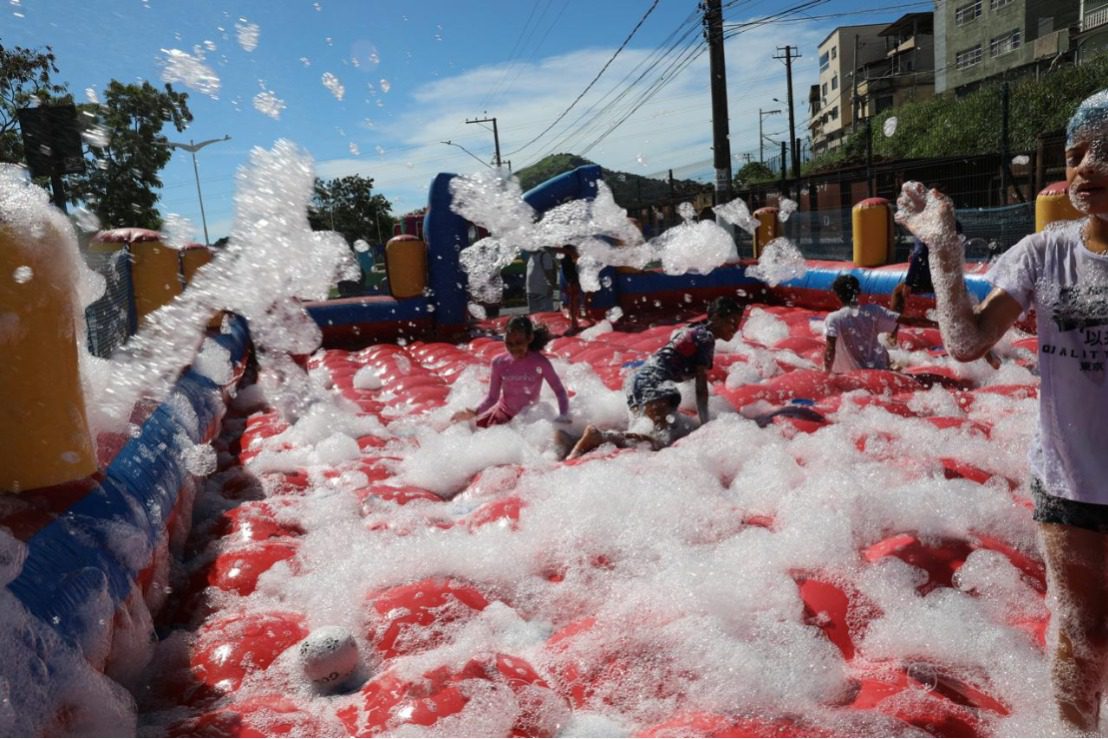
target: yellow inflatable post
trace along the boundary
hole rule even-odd
[[[873,267],[887,264],[892,253],[893,237],[893,221],[889,203],[886,199],[878,197],[863,199],[852,208],[853,246],[853,263],[860,267]]]
[[[87,420],[78,365],[78,331],[78,251],[63,217],[44,208],[42,220],[23,228],[0,220],[0,355],[0,440],[0,490],[16,492],[52,486],[88,477],[98,468]]]
[[[199,268],[209,263],[212,259],[212,252],[209,247],[199,244],[190,244],[180,251],[181,268],[181,273],[183,277],[183,281],[186,286],[190,284],[194,275]]]
[[[753,258],[760,258],[763,248],[780,235],[780,222],[778,218],[779,208],[771,206],[757,208],[752,215],[758,222],[753,238]]]
[[[1035,206],[1035,227],[1037,232],[1042,230],[1050,223],[1061,220],[1073,220],[1083,218],[1083,214],[1074,207],[1069,197],[1068,188],[1066,181],[1060,181],[1051,184],[1042,189],[1037,196]]]
[[[127,240],[130,246],[132,262],[132,280],[136,317],[139,323],[150,313],[173,300],[182,290],[180,275],[179,256],[177,250],[162,243],[161,236],[158,232],[135,228],[126,230],[129,234]]]
[[[414,236],[404,234],[392,237],[386,244],[386,272],[391,295],[396,298],[416,297],[423,293],[427,283],[427,252],[425,243]]]

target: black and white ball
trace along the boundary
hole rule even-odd
[[[304,673],[317,688],[329,689],[341,683],[357,669],[359,660],[358,647],[352,635],[346,629],[336,626],[326,626],[312,631],[299,645],[299,656]]]

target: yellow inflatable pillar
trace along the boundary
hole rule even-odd
[[[392,238],[386,243],[386,272],[391,295],[396,298],[416,297],[424,293],[427,281],[427,252],[425,243],[412,235],[400,235]]]
[[[763,248],[780,235],[780,222],[778,218],[779,211],[777,207],[767,206],[759,208],[753,212],[752,216],[758,221],[758,225],[753,236],[753,258],[760,258]]]
[[[1042,189],[1037,196],[1035,206],[1035,228],[1037,232],[1042,230],[1049,224],[1055,221],[1082,219],[1084,215],[1074,207],[1069,197],[1067,181],[1059,181],[1051,184]]]
[[[74,239],[62,229],[69,227],[60,215],[44,209],[41,221],[22,227],[0,222],[0,356],[0,457],[0,490],[16,492],[52,486],[88,477],[97,470],[95,452],[89,430],[78,367],[78,342],[84,342],[85,336],[78,337],[77,268],[79,257]]]
[[[892,253],[893,237],[893,219],[888,200],[878,197],[872,197],[858,202],[852,210],[853,246],[853,263],[860,267],[873,267],[887,264]]]
[[[186,286],[190,284],[194,275],[199,268],[209,263],[212,259],[212,252],[209,247],[199,244],[190,244],[180,251],[181,268],[181,273],[183,277],[183,281]]]
[[[132,261],[132,283],[136,316],[139,323],[150,313],[173,300],[182,290],[180,275],[179,256],[177,250],[162,243],[161,236],[158,232],[135,228],[127,229]]]

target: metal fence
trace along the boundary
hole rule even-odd
[[[135,329],[135,314],[131,278],[129,250],[122,249],[111,253],[86,252],[85,257],[89,267],[104,277],[106,283],[104,295],[88,306],[85,311],[89,350],[94,356],[106,357],[125,342]]]
[[[968,239],[967,260],[981,261],[1006,250],[1035,229],[1034,205],[1029,203],[991,208],[962,208],[957,210],[957,217],[963,228],[963,234]],[[809,212],[799,211],[792,214],[784,224],[784,235],[794,243],[805,257],[810,259],[851,260],[853,251],[852,213],[848,208]],[[912,243],[911,235],[898,226],[895,229],[895,243],[892,262],[902,262],[907,260]],[[740,254],[751,255],[750,238],[744,231],[740,243]]]

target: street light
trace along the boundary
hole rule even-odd
[[[457,147],[473,158],[492,170],[494,167],[478,157],[463,146],[448,140],[439,142],[443,144]]]
[[[759,140],[760,162],[764,163],[764,141],[763,128],[762,124],[765,116],[775,114],[779,114],[783,111],[776,109],[765,111],[759,108]]]
[[[205,245],[210,245],[202,197],[196,157],[196,152],[208,145],[224,141],[230,140],[230,136],[226,134],[223,138],[203,141],[199,143],[195,143],[190,139],[189,143],[171,142],[166,140],[165,145],[171,148],[177,148],[190,152],[193,164],[201,215],[205,241]]]

